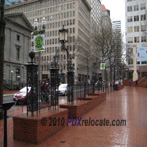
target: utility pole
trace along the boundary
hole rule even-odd
[[[3,101],[3,76],[4,60],[4,52],[5,36],[5,25],[4,12],[4,8],[5,0],[0,0],[0,82],[1,80],[0,85],[0,106],[2,105]],[[3,112],[0,111],[0,118],[3,118]]]

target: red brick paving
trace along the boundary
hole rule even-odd
[[[84,115],[83,114],[83,119],[89,119],[90,116],[93,119],[103,119],[105,118],[110,120],[127,119],[127,125],[125,126],[75,126],[77,127],[71,126],[67,126],[49,138],[45,141],[38,145],[30,144],[13,140],[13,128],[12,119],[8,119],[8,147],[32,147],[36,146],[43,147],[111,147],[120,146],[125,147],[123,146],[130,147],[147,147],[147,114],[146,116],[147,108],[147,89],[138,87],[126,87],[122,90],[112,92],[108,97],[107,95],[107,100],[102,103]],[[3,121],[0,121],[0,146],[2,146],[3,128]],[[65,140],[65,143],[61,143],[62,140]]]

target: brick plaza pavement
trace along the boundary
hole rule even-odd
[[[125,147],[123,146],[130,147],[147,147],[147,114],[146,116],[147,110],[147,89],[138,87],[126,87],[122,90],[112,92],[108,97],[107,95],[107,100],[102,103],[84,115],[83,114],[82,119],[89,119],[90,117],[95,120],[98,119],[103,119],[105,118],[110,120],[117,120],[126,119],[126,126],[74,126],[70,125],[65,127],[61,130],[40,144],[38,145],[34,145],[27,143],[16,141],[13,140],[13,129],[12,118],[8,119],[8,147],[33,147],[37,146],[42,147],[115,147],[120,146]],[[2,146],[3,130],[3,122],[4,121],[0,120],[0,146]],[[66,141],[63,143],[60,141]]]

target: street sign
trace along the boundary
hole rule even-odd
[[[105,70],[105,63],[100,63],[100,68],[101,70]]]
[[[33,35],[34,35],[34,51],[37,52],[41,51],[45,51],[45,31],[43,30],[41,31],[35,31]]]

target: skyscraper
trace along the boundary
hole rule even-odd
[[[113,31],[115,34],[115,38],[114,38],[116,41],[117,45],[116,46],[116,50],[115,48],[116,52],[115,53],[117,57],[115,57],[120,59],[122,55],[122,42],[121,27],[121,21],[117,20],[119,21],[112,21],[112,27]]]

